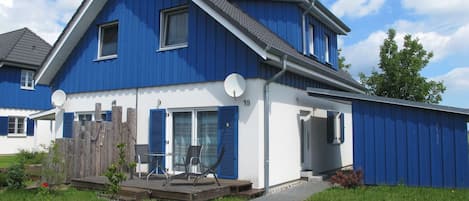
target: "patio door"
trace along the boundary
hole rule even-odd
[[[175,166],[174,164],[184,163],[184,159],[186,155],[187,150],[190,145],[202,145],[201,158],[201,163],[207,166],[214,164],[216,162],[217,156],[218,139],[217,135],[218,115],[218,111],[202,110],[189,110],[187,111],[173,112],[173,169],[176,171],[184,171],[184,167],[180,166]],[[193,171],[201,171],[197,169],[193,169]]]

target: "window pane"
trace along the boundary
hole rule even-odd
[[[24,122],[24,118],[18,118],[17,127],[17,133],[20,134],[26,133],[24,132],[25,128],[24,130],[25,127]]]
[[[310,54],[314,54],[315,53],[314,50],[314,26],[312,25],[310,25],[309,30],[309,50]]]
[[[197,112],[197,141],[199,145],[202,145],[201,162],[206,166],[210,166],[216,162],[217,156],[217,146],[218,142],[217,135],[217,111],[211,111],[207,112]]]
[[[116,55],[117,53],[118,31],[118,24],[113,24],[115,25],[105,26],[101,28],[101,35],[102,33],[101,40],[101,56],[103,56]]]
[[[34,72],[32,71],[26,70],[22,70],[21,73],[21,81],[20,79],[21,87],[33,88],[33,82]]]
[[[166,34],[166,38],[165,45],[168,46],[173,45],[182,44],[187,42],[188,32],[188,15],[187,11],[183,12],[182,12],[170,14],[167,15]]]
[[[78,115],[79,121],[91,121],[92,119],[92,114],[80,114]]]
[[[325,39],[325,49],[326,47],[325,52],[325,60],[326,62],[330,62],[330,58],[329,47],[330,43],[329,45],[329,38],[326,34]]]
[[[8,133],[15,133],[16,118],[12,117],[9,117],[8,120]]]
[[[175,166],[175,164],[183,164],[184,162],[183,158],[185,158],[187,151],[188,147],[193,143],[191,143],[192,135],[192,112],[179,112],[177,113],[173,113],[173,132],[174,136],[173,145],[174,148],[173,153],[173,169],[177,171],[184,171],[184,166]]]

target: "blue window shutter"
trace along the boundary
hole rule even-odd
[[[106,111],[105,115],[105,119],[103,120],[110,122],[112,121],[112,111]]]
[[[218,168],[218,177],[226,179],[238,179],[238,115],[238,106],[229,106],[225,107],[219,107],[218,114],[218,153],[220,153],[223,146],[225,149],[225,153]]]
[[[63,122],[63,138],[72,138],[73,136],[73,127],[74,117],[74,113],[64,113]]]
[[[165,153],[166,142],[165,135],[166,115],[166,111],[163,109],[156,109],[154,110],[150,110],[149,139],[149,152],[152,153]],[[155,168],[156,162],[153,162],[154,158],[151,158],[149,166],[151,171]],[[165,163],[165,157],[162,157],[160,162],[159,160],[159,165],[164,169],[166,168]]]
[[[329,111],[327,113],[327,130],[326,128],[327,134],[327,142],[328,144],[332,144],[334,140],[334,128],[335,112]]]
[[[34,136],[34,131],[35,123],[33,119],[29,119],[28,117],[27,122],[27,136]]]
[[[345,124],[344,113],[341,113],[340,116],[340,125],[341,143],[344,143],[345,141]]]
[[[8,117],[0,117],[0,136],[4,136],[8,135]]]

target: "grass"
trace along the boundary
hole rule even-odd
[[[7,168],[16,161],[16,156],[14,155],[0,155],[0,168]]]
[[[362,187],[354,189],[332,188],[314,195],[310,197],[307,201],[373,201],[377,200],[384,201],[399,201],[403,200],[422,201],[452,200],[456,201],[463,200],[468,200],[469,196],[469,190],[438,189],[436,188],[421,188],[401,186],[389,187],[391,186],[369,186],[367,187]]]
[[[84,201],[82,200],[89,201],[105,201],[98,198],[96,192],[90,191],[79,191],[75,189],[69,189],[57,191],[51,194],[51,200],[58,201]],[[40,200],[37,194],[37,191],[29,190],[8,190],[6,191],[0,192],[0,201],[8,201],[12,200],[19,201],[33,201]]]

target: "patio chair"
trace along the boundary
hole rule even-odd
[[[202,147],[201,145],[192,145],[190,146],[189,146],[185,157],[183,157],[183,163],[175,163],[174,165],[175,167],[182,166],[184,167],[184,172],[180,174],[175,175],[168,177],[166,182],[162,185],[164,186],[170,182],[174,179],[189,179],[192,174],[190,171],[191,167],[195,165],[199,165],[200,163],[200,158]]]
[[[199,179],[204,178],[210,174],[212,174],[214,177],[218,186],[220,186],[219,179],[218,181],[217,174],[217,169],[219,165],[220,164],[225,152],[225,148],[223,146],[216,162],[210,166],[209,167],[205,167],[206,169],[202,172],[200,174],[196,173],[193,173],[190,175],[195,177],[193,184],[195,186],[197,183]],[[202,165],[203,167],[203,164]]]
[[[149,157],[148,155],[149,151],[148,144],[136,144],[135,147],[135,160],[137,163],[138,177],[141,178],[141,164],[144,163],[149,163]]]

